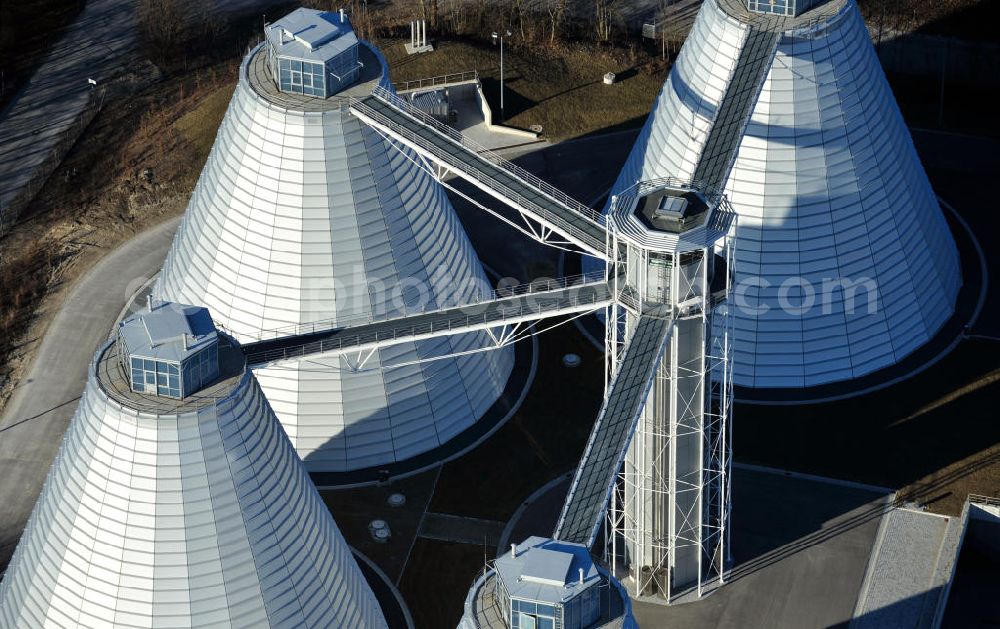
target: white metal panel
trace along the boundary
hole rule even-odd
[[[404,313],[407,307],[456,305],[471,298],[488,281],[443,188],[415,164],[412,152],[401,153],[346,111],[303,112],[279,107],[261,98],[249,84],[245,68],[154,293],[157,298],[207,305],[220,325],[242,341],[255,340],[264,331],[321,320],[342,321]],[[343,471],[398,461],[435,447],[473,424],[502,393],[514,362],[511,348],[384,371],[383,367],[488,345],[485,331],[439,342],[432,338],[374,354],[359,371],[349,358],[317,358],[268,367],[257,372],[262,386],[306,466],[312,471]],[[429,288],[422,303],[416,284]]]
[[[183,415],[152,415],[135,412],[107,399],[92,375],[0,588],[0,626],[270,626],[386,626],[382,614],[351,553],[251,374],[247,372],[228,396]]]
[[[734,379],[738,385],[752,387],[804,387],[855,378],[897,362],[932,338],[953,312],[961,279],[957,250],[878,61],[856,4],[850,0],[842,11],[808,35],[783,34],[724,189],[739,215],[734,308]],[[616,194],[640,179],[690,177],[744,37],[744,26],[736,23],[716,1],[704,2],[692,31],[611,193]],[[817,293],[816,306],[784,313],[779,287],[790,278],[794,285],[807,284]],[[869,314],[867,292],[859,289],[852,314],[842,292],[824,287],[824,282],[863,282],[869,278],[877,284],[877,308]],[[802,302],[786,294],[793,307]]]

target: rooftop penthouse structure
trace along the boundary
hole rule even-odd
[[[118,353],[123,368],[129,376],[131,391],[180,399],[200,389],[217,378],[219,374],[218,355],[219,336],[208,310],[201,307],[161,304],[155,307],[150,299],[149,310],[131,316],[119,324],[117,333]]]
[[[533,536],[518,544],[511,544],[510,552],[497,557],[490,568],[474,584],[467,598],[459,629],[595,629],[600,627],[637,628],[626,593],[607,570],[598,567],[586,545]]]
[[[335,14],[300,8],[273,23],[266,26],[265,31],[268,58],[272,76],[281,92],[316,96],[326,98],[348,87],[358,79],[362,66],[359,56],[359,42],[344,11]]]

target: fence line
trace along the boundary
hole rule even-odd
[[[479,79],[478,70],[471,70],[411,80],[401,82],[394,85],[397,92],[407,91],[427,87],[475,81]]]

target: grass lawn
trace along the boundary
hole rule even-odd
[[[202,98],[195,108],[182,115],[173,125],[191,144],[202,162],[206,159],[215,140],[217,132],[226,111],[235,88],[235,81],[223,85]]]
[[[547,137],[554,139],[567,139],[609,128],[642,124],[665,79],[668,68],[665,63],[642,52],[636,53],[632,59],[623,51],[598,52],[582,47],[570,47],[545,55],[507,46],[504,57],[505,114],[509,125],[522,128],[537,124],[542,126]],[[407,55],[400,40],[383,40],[378,43],[387,57],[392,81],[398,82],[469,70],[478,70],[496,121],[499,117],[499,48],[460,41],[445,41],[438,43],[435,52],[412,56]],[[608,72],[618,73],[619,81],[613,85],[603,85],[603,75]]]

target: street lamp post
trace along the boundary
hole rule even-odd
[[[504,75],[503,52],[503,42],[504,36],[510,36],[511,33],[508,29],[503,35],[493,32],[492,37],[494,44],[496,44],[499,38],[500,54],[500,121],[503,122],[505,118],[504,113]]]

